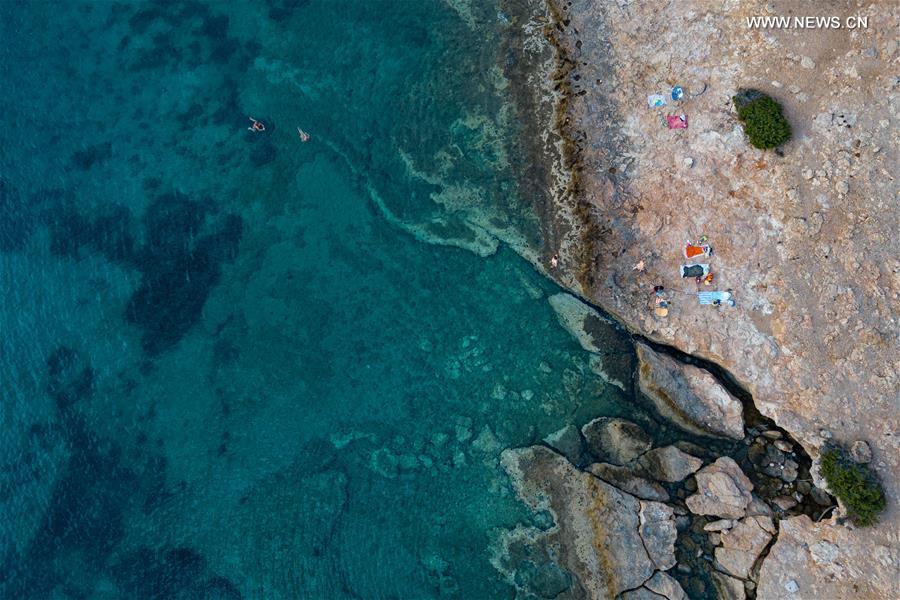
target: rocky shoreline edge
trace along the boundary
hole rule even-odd
[[[602,225],[590,217],[590,201],[582,186],[584,132],[576,131],[567,111],[579,93],[569,83],[576,61],[558,35],[571,25],[565,11],[571,3],[543,0],[538,8],[510,12],[523,19],[522,28],[543,37],[544,55],[532,39],[531,66],[542,75],[539,79],[513,81],[520,103],[552,125],[535,137],[534,154],[550,165],[528,173],[530,181],[551,192],[534,200],[548,244],[542,262],[535,265],[571,293],[558,295],[560,320],[590,352],[602,353],[602,343],[591,341],[599,323],[626,330],[638,349],[638,367],[634,383],[609,378],[610,382],[630,386],[652,401],[656,411],[690,435],[705,435],[702,412],[689,413],[702,390],[714,390],[705,406],[710,414],[720,413],[723,397],[738,403],[743,420],[738,436],[732,422],[732,444],[701,448],[687,440],[653,449],[639,426],[622,420],[598,419],[581,429],[563,430],[545,439],[542,445],[505,451],[502,463],[521,499],[535,510],[552,513],[555,525],[547,530],[515,530],[504,541],[495,564],[520,590],[541,595],[539,587],[523,585],[513,572],[513,557],[534,552],[534,544],[557,548],[556,562],[570,573],[575,597],[670,598],[689,597],[755,598],[762,564],[779,538],[781,519],[796,517],[810,521],[799,529],[791,527],[792,544],[824,518],[841,513],[835,499],[817,485],[811,472],[814,463],[800,442],[757,409],[751,394],[726,367],[648,337],[611,306],[598,306],[579,291],[593,287],[593,241],[604,234]],[[566,273],[546,268],[553,247],[562,248],[577,264]],[[828,565],[836,552],[834,542],[817,541],[813,557]],[[767,584],[787,597],[799,591],[799,583],[791,579]],[[611,177],[609,194],[625,193],[625,179]],[[607,153],[616,154],[617,137],[611,132]],[[636,521],[636,527],[620,527],[620,522]],[[836,543],[843,533],[827,532]]]
[[[545,438],[540,446],[506,451],[502,461],[521,499],[534,508],[551,512],[558,527],[531,540],[566,548],[573,545],[577,556],[598,555],[587,562],[560,553],[566,569],[574,573],[576,596],[635,598],[647,591],[670,598],[693,597],[755,598],[762,564],[776,540],[782,518],[801,517],[816,523],[836,509],[836,500],[813,483],[810,457],[791,434],[757,411],[750,395],[722,367],[633,333],[624,332],[636,349],[633,363],[607,351],[622,326],[597,306],[563,291],[549,299],[562,324],[596,360],[594,369],[600,376],[630,392],[639,406],[675,427],[675,440],[656,447],[645,429],[631,420],[601,417],[578,429],[572,425]],[[641,511],[652,511],[655,516],[650,530],[618,527],[617,523],[635,516],[640,524],[648,518]],[[648,557],[665,556],[665,560],[649,561],[636,573],[634,556],[640,557],[642,548]],[[518,552],[514,542],[503,553],[507,556]],[[613,558],[618,556],[632,557],[618,565]],[[522,532],[517,532],[514,541],[521,544]]]

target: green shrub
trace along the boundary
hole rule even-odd
[[[790,125],[783,115],[781,105],[769,96],[754,90],[746,90],[733,97],[733,101],[738,112],[738,117],[742,124],[751,144],[760,149],[769,149],[774,148],[788,141],[791,137],[792,133]]]
[[[821,458],[821,471],[830,489],[846,508],[849,515],[855,524],[863,526],[873,525],[877,520],[877,515],[885,508],[886,502],[882,489],[874,473],[866,466],[853,462],[841,448],[833,447],[823,452]]]

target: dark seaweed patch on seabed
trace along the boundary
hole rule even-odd
[[[50,247],[51,253],[55,256],[60,257],[79,258],[81,247],[89,244],[91,237],[91,224],[75,207],[72,203],[65,200],[54,210],[46,212],[47,224],[51,233]]]
[[[137,58],[129,64],[129,69],[133,71],[156,69],[183,63],[196,67],[202,64],[220,65],[230,63],[240,70],[245,69],[259,52],[259,46],[256,42],[242,43],[238,37],[229,36],[229,16],[213,13],[207,5],[196,2],[183,2],[169,5],[160,3],[156,6],[142,8],[129,19],[131,34],[122,38],[121,45],[134,48],[133,39],[150,33],[151,27],[158,22],[150,44],[143,43],[145,47],[136,49]],[[200,56],[201,48],[206,50],[205,56]]]
[[[81,149],[75,152],[72,158],[72,165],[81,170],[88,170],[96,164],[101,163],[109,159],[112,155],[112,147],[111,143],[107,141],[89,146]]]
[[[87,399],[93,390],[95,375],[94,370],[86,358],[81,354],[66,346],[59,346],[47,359],[48,380],[47,391],[56,403],[60,410],[65,410],[82,400]]]
[[[101,254],[111,261],[130,264],[134,257],[136,242],[134,236],[135,225],[131,212],[127,207],[117,204],[110,204],[100,207],[94,220],[90,220],[78,210],[74,201],[67,193],[56,190],[44,190],[32,196],[32,207],[42,215],[42,222],[47,226],[50,233],[50,249],[53,256],[79,259],[83,256],[81,250],[84,246]]]
[[[124,535],[123,514],[138,486],[139,480],[134,472],[121,465],[119,447],[99,438],[88,430],[81,418],[73,414],[67,418],[71,456],[65,472],[55,484],[42,524],[23,557],[6,555],[0,589],[9,598],[47,598],[57,585],[64,585],[64,592],[71,597],[85,597],[86,590],[70,589],[66,582],[81,580],[70,571],[75,563],[88,573],[98,573],[103,567],[111,551]],[[79,556],[74,564],[59,558]]]
[[[21,194],[7,179],[0,177],[0,252],[6,252],[22,250],[34,229],[37,215],[32,203],[24,201]]]
[[[268,7],[268,16],[272,21],[281,22],[286,20],[293,16],[294,12],[299,9],[306,6],[310,0],[266,0],[265,2]]]
[[[100,207],[98,216],[94,219],[91,229],[90,244],[99,252],[112,261],[122,263],[132,261],[135,254],[135,238],[133,234],[135,224],[130,210],[125,206],[117,204],[111,204]]]
[[[77,259],[82,257],[82,247],[105,256],[109,260],[141,272],[141,283],[130,299],[126,309],[126,321],[142,329],[142,346],[149,355],[154,356],[174,346],[198,320],[211,289],[218,283],[222,264],[235,258],[243,232],[243,222],[239,216],[231,214],[215,217],[211,200],[193,200],[180,193],[163,194],[156,197],[143,218],[144,242],[140,245],[135,234],[136,224],[130,210],[126,206],[111,204],[101,207],[93,221],[83,215],[65,193],[50,190],[38,194],[35,201],[42,209],[51,237],[51,252],[56,256]],[[55,400],[62,405],[71,404],[76,399],[58,395]]]
[[[130,598],[162,599],[189,598],[213,598],[225,600],[239,600],[242,596],[237,587],[224,577],[209,572],[207,562],[202,555],[187,546],[164,550],[156,550],[145,547],[125,556],[111,571],[121,592]]]
[[[40,527],[22,556],[7,550],[0,565],[0,598],[48,598],[55,591],[72,598],[89,598],[94,584],[104,576],[110,577],[118,587],[119,598],[218,598],[236,600],[242,597],[237,587],[224,577],[209,571],[206,560],[192,549],[183,547],[167,550],[141,549],[112,562],[113,551],[124,536],[124,514],[134,506],[152,510],[173,496],[166,488],[165,459],[155,455],[131,468],[124,466],[120,447],[90,431],[78,414],[71,413],[65,418],[71,455],[67,468],[55,485]]]
[[[200,319],[203,307],[212,288],[218,283],[223,262],[235,259],[242,235],[243,223],[239,216],[229,214],[220,219],[211,233],[200,234],[212,204],[192,200],[181,194],[167,194],[156,199],[145,217],[146,243],[140,252],[134,265],[142,274],[141,284],[131,297],[126,310],[126,320],[142,329],[142,346],[150,356],[157,355],[175,345]]]

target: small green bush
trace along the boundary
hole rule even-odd
[[[761,149],[769,149],[774,148],[788,141],[791,137],[792,133],[790,125],[783,115],[781,105],[769,96],[753,90],[742,92],[732,98],[738,113],[738,117],[742,124],[751,144],[755,147]]]
[[[866,466],[853,462],[841,448],[833,447],[823,452],[821,458],[821,471],[830,489],[846,508],[849,515],[855,524],[862,526],[873,525],[877,520],[877,515],[885,508],[886,502],[882,489],[874,473]]]

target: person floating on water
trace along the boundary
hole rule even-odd
[[[304,131],[299,127],[297,127],[297,130],[300,138],[302,142],[307,142],[310,138],[309,134]]]
[[[248,128],[249,131],[254,132],[261,132],[265,131],[265,126],[262,122],[257,120],[252,117],[248,117],[253,124]]]

